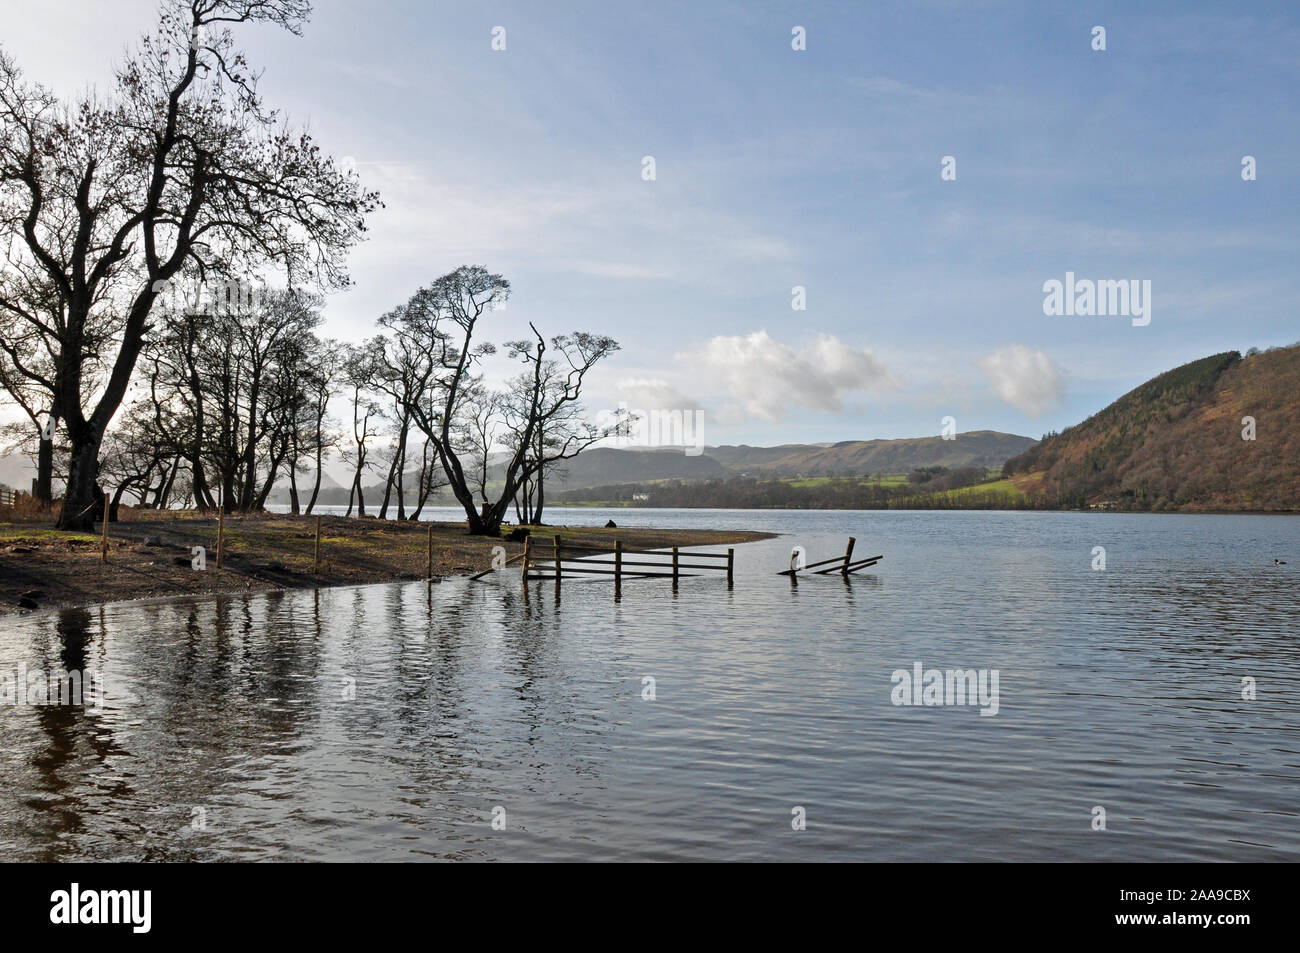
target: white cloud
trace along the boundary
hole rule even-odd
[[[618,383],[616,390],[617,400],[627,405],[630,410],[693,410],[700,409],[699,403],[664,380],[645,378],[623,378]]]
[[[823,412],[842,412],[844,398],[851,393],[896,386],[892,373],[870,350],[853,348],[835,337],[824,334],[796,349],[771,338],[764,329],[745,336],[717,336],[707,341],[696,351],[679,356],[713,386],[717,387],[750,415],[767,420],[780,420],[796,407]]]
[[[1044,351],[1020,345],[1013,345],[1001,349],[976,361],[987,377],[994,394],[1005,403],[1035,417],[1059,405],[1064,394],[1064,373]]]

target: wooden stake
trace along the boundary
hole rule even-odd
[[[679,571],[679,552],[677,546],[672,546],[672,573],[673,585],[674,591],[677,587]]]
[[[526,584],[530,562],[531,546],[531,535],[525,536],[525,543],[522,564],[522,581]]]
[[[733,585],[734,551],[733,547],[727,550],[727,581],[729,590]]]
[[[216,568],[220,569],[222,567],[224,534],[224,503],[219,505],[218,529],[216,552]]]
[[[313,574],[319,574],[320,560],[321,526],[321,515],[316,517],[314,555]]]
[[[108,533],[109,511],[109,495],[105,491],[103,501],[103,524],[101,550],[101,560],[106,562],[108,549]]]
[[[855,537],[849,537],[841,571],[842,576],[847,574],[855,544]]]
[[[431,580],[433,576],[433,526],[431,522],[428,527],[427,542],[426,579]]]
[[[615,591],[616,599],[621,591],[621,581],[623,554],[623,544],[621,539],[615,540],[615,567],[614,571]]]
[[[553,536],[553,557],[556,582],[559,583],[561,576],[561,554],[560,547],[561,539],[559,535]]]

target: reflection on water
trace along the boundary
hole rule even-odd
[[[0,622],[0,669],[105,671],[108,689],[104,707],[0,705],[0,845],[7,859],[1019,859],[1294,859],[1300,850],[1299,580],[1300,520],[1281,517],[1175,517],[1024,513],[746,513],[655,510],[619,522],[767,527],[788,535],[738,548],[736,589],[714,578],[625,582],[619,603],[604,579],[520,584],[516,573],[482,584],[464,580],[132,604],[53,612]],[[894,707],[891,672],[924,667],[999,670],[999,714],[983,718],[975,707]],[[868,576],[783,579],[792,544],[804,545],[813,561],[839,553],[851,533],[863,555],[886,555]],[[1090,569],[1095,545],[1107,547],[1107,571]],[[1091,831],[1093,807],[1106,808],[1107,831]],[[807,830],[791,830],[792,807],[806,809]],[[1257,698],[1242,698],[1244,677],[1255,678]],[[495,807],[504,808],[505,830],[491,827]]]

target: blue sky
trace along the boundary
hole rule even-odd
[[[489,327],[493,339],[514,338],[530,319],[547,334],[584,328],[614,335],[624,347],[593,382],[589,407],[703,407],[706,442],[766,444],[936,434],[949,414],[960,430],[993,429],[1035,435],[1076,422],[1156,373],[1217,351],[1300,340],[1295,312],[1300,194],[1300,7],[1294,4],[941,2],[791,3],[319,3],[302,39],[261,27],[241,32],[268,102],[309,125],[325,149],[355,159],[360,176],[387,201],[351,264],[356,287],[329,300],[328,331],[355,341],[420,285],[464,262],[483,264],[511,279],[515,295]],[[153,2],[74,2],[43,10],[2,0],[3,43],[32,77],[67,93],[108,78],[110,65],[153,17]],[[1151,280],[1152,323],[1135,328],[1126,317],[1044,316],[1042,283],[1070,271],[1082,278]],[[942,156],[956,157],[956,181],[940,180]],[[1242,156],[1256,157],[1258,180],[1242,181]],[[792,287],[806,287],[807,310],[791,310]],[[792,27],[806,28],[807,50],[791,50]],[[1106,51],[1091,50],[1093,26],[1106,27]],[[493,26],[505,27],[506,50],[491,49]],[[656,180],[641,178],[645,155],[655,157]]]

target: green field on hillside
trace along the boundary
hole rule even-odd
[[[933,501],[945,501],[957,508],[969,505],[987,505],[1001,501],[1011,505],[1027,500],[1026,494],[1017,488],[1010,479],[998,479],[987,482],[938,493],[921,493],[901,498],[890,505],[899,508],[907,508],[909,502]]]

